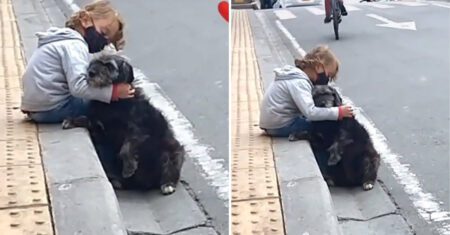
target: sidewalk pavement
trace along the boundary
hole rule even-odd
[[[231,172],[232,196],[231,221],[233,234],[284,234],[284,229],[280,202],[279,187],[276,174],[271,139],[261,135],[262,133],[258,126],[259,112],[259,105],[262,98],[260,78],[247,15],[242,11],[233,11],[231,26],[232,34],[232,53],[231,80],[232,86],[231,95],[232,99],[231,103],[232,153]]]
[[[50,235],[54,234],[48,198],[46,182],[41,159],[36,125],[24,122],[24,117],[19,108],[21,95],[20,76],[23,72],[24,66],[18,31],[10,0],[0,0],[1,45],[0,70],[0,150],[1,154],[0,159],[0,234],[16,235],[36,233]]]

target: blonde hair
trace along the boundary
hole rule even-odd
[[[306,68],[309,68],[314,69],[316,66],[321,65],[328,65],[332,63],[336,63],[337,64],[337,68],[336,75],[338,71],[340,63],[339,61],[333,52],[325,45],[320,45],[315,48],[306,54],[304,58],[295,60],[295,66],[303,70]],[[336,76],[331,78],[332,80],[336,80]]]
[[[123,19],[107,0],[98,0],[85,6],[84,8],[75,13],[66,21],[65,26],[78,31],[81,32],[83,28],[82,24],[82,20],[86,17],[91,17],[94,19],[102,19],[111,17],[115,17],[117,19],[119,26],[119,30],[110,40],[116,48],[118,50],[124,47],[124,41],[123,37],[124,23]]]

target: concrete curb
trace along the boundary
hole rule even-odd
[[[47,180],[53,220],[56,234],[89,234],[110,235],[115,234],[119,235],[127,234],[115,193],[104,172],[98,158],[87,131],[83,129],[62,130],[60,125],[39,125],[39,141]],[[53,0],[40,1],[18,0],[13,2],[13,7],[18,23],[21,40],[26,60],[28,60],[36,46],[35,32],[45,30],[51,25],[63,25],[65,17],[57,8]]]
[[[290,142],[286,139],[277,138],[273,138],[273,146],[280,189],[286,234],[290,235],[299,234],[329,234],[337,235],[342,234],[342,232],[337,219],[329,189],[322,177],[314,156],[308,142],[304,141],[294,142]],[[250,19],[258,62],[260,68],[263,85],[265,90],[273,79],[273,69],[281,65],[293,63],[294,57],[289,51],[288,47],[283,42],[273,24],[274,20],[267,19],[257,12],[251,11],[247,11]],[[292,61],[286,61],[286,58],[292,58]]]

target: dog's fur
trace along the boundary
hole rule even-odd
[[[140,189],[147,190],[158,186],[163,194],[169,194],[174,192],[180,177],[180,172],[184,161],[185,151],[183,146],[176,140],[169,124],[160,111],[153,106],[140,88],[135,88],[135,94],[134,98],[120,100],[109,104],[97,101],[91,101],[87,117],[68,118],[63,123],[63,128],[84,127],[88,128],[102,163],[114,187],[125,189]],[[126,83],[131,84],[134,79],[133,68],[125,59],[117,55],[104,55],[89,63],[87,81],[89,86],[100,88],[113,84]],[[113,155],[115,159],[108,159],[107,155]]]
[[[380,162],[380,157],[374,148],[372,142],[368,133],[362,125],[354,118],[345,118],[340,121],[318,121],[312,122],[312,128],[310,132],[294,133],[288,138],[292,141],[302,139],[310,140],[312,149],[316,152],[323,150],[327,150],[330,154],[326,166],[322,166],[324,172],[322,172],[329,185],[344,186],[362,186],[364,190],[368,190],[372,189],[377,177],[377,173]],[[342,105],[342,100],[337,91],[330,86],[323,85],[313,87],[313,99],[317,107],[336,107]]]

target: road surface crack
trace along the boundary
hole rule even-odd
[[[376,219],[387,216],[392,215],[400,215],[397,212],[397,211],[393,212],[386,213],[372,217],[367,219],[363,219],[347,217],[342,217],[338,216],[338,221],[342,222],[351,221],[365,222]]]

